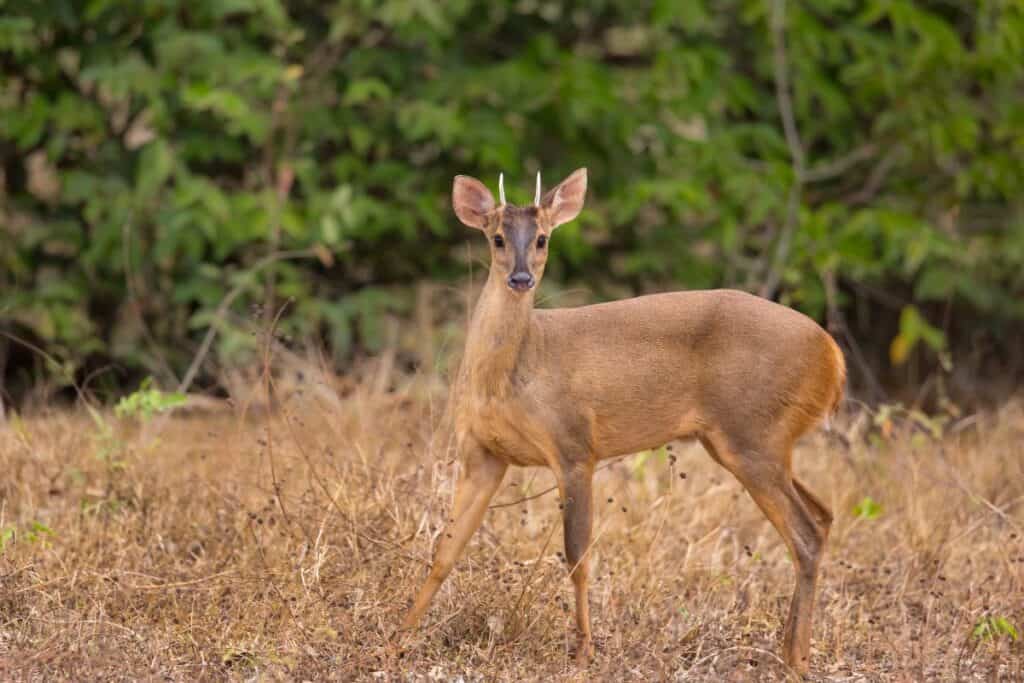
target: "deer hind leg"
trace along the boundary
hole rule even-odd
[[[507,464],[482,450],[474,447],[464,458],[462,474],[458,483],[449,526],[441,537],[435,552],[435,558],[430,573],[415,599],[400,628],[404,630],[414,628],[428,607],[433,597],[448,575],[470,538],[479,527],[489,504],[499,486],[507,468]]]
[[[811,492],[798,480],[794,476],[793,483],[798,493],[813,515],[823,528],[826,536],[833,520],[833,515],[826,505],[820,501],[820,499]]]
[[[724,439],[710,439],[704,443],[714,457],[740,481],[786,543],[793,559],[796,578],[795,587],[784,631],[783,650],[785,661],[799,674],[808,672],[813,605],[818,570],[832,517],[828,509],[799,482],[793,478],[789,468],[790,450],[781,448],[768,452],[749,449],[736,449],[724,443]]]
[[[578,636],[576,659],[578,665],[586,665],[592,652],[592,641],[590,621],[588,586],[589,582],[589,553],[591,542],[593,507],[592,500],[592,488],[593,468],[591,464],[568,466],[562,475],[564,543],[567,562],[575,591],[576,621]]]

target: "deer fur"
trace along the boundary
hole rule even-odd
[[[414,628],[481,520],[509,465],[548,467],[555,473],[562,501],[566,557],[575,589],[579,663],[586,663],[592,649],[587,586],[593,508],[592,479],[597,461],[656,447],[677,439],[699,439],[711,456],[743,484],[788,545],[796,571],[796,584],[783,637],[784,660],[798,673],[808,671],[812,610],[817,572],[832,517],[828,509],[791,474],[791,456],[794,442],[836,409],[844,393],[845,363],[838,345],[816,322],[792,309],[740,291],[723,290],[665,293],[569,309],[534,309],[534,295],[547,258],[547,238],[557,226],[575,218],[584,204],[587,170],[579,169],[528,208],[496,203],[482,182],[461,175],[454,180],[453,204],[460,221],[485,233],[492,253],[489,275],[471,319],[463,361],[454,387],[452,405],[456,442],[463,464],[447,532],[441,536],[430,573],[401,627]]]

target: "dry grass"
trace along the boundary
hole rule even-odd
[[[512,470],[484,524],[401,657],[385,643],[420,580],[450,499],[456,469],[443,431],[435,431],[442,400],[422,379],[390,394],[366,381],[332,404],[295,394],[277,414],[184,415],[144,427],[106,415],[112,430],[106,437],[85,412],[58,413],[13,421],[0,429],[0,529],[13,529],[0,558],[0,680],[195,680],[199,679],[334,680],[537,680],[582,678],[572,667],[571,590],[562,560],[559,513],[547,471]],[[957,433],[935,440],[899,419],[883,434],[855,415],[845,421],[849,450],[820,434],[808,439],[797,452],[797,472],[837,513],[821,575],[811,670],[825,680],[1022,680],[1024,648],[1008,636],[971,637],[982,618],[1000,615],[1024,631],[1024,404],[1010,403],[999,413],[959,422]],[[696,446],[675,443],[672,451],[616,461],[599,472],[592,598],[598,652],[587,674],[602,680],[785,680],[787,673],[774,654],[793,581],[784,545],[742,489]],[[867,495],[883,506],[877,519],[858,519],[851,510]]]

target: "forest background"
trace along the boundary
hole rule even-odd
[[[448,199],[453,174],[470,173],[493,185],[504,171],[510,201],[526,203],[538,169],[549,187],[578,165],[590,168],[589,202],[580,220],[557,231],[540,305],[570,305],[671,289],[736,286],[792,305],[828,325],[848,355],[855,394],[871,402],[888,399],[933,378],[926,401],[948,391],[969,398],[998,398],[1017,385],[1024,362],[1024,11],[1020,3],[886,0],[808,2],[623,0],[565,3],[396,0],[321,3],[275,0],[29,2],[3,1],[0,16],[0,396],[15,405],[81,384],[100,397],[117,397],[151,375],[160,386],[217,392],[225,369],[251,365],[259,356],[252,311],[297,345],[326,351],[330,367],[343,373],[388,347],[408,370],[443,368],[466,313],[465,284],[486,269],[484,246],[453,217]]]

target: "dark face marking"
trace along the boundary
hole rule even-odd
[[[504,247],[495,246],[493,263],[503,265],[507,270],[507,285],[517,291],[528,291],[535,285],[543,268],[546,250],[536,248],[538,232],[538,208],[533,206],[521,207],[506,205],[503,211],[501,226],[497,234],[501,235]]]

